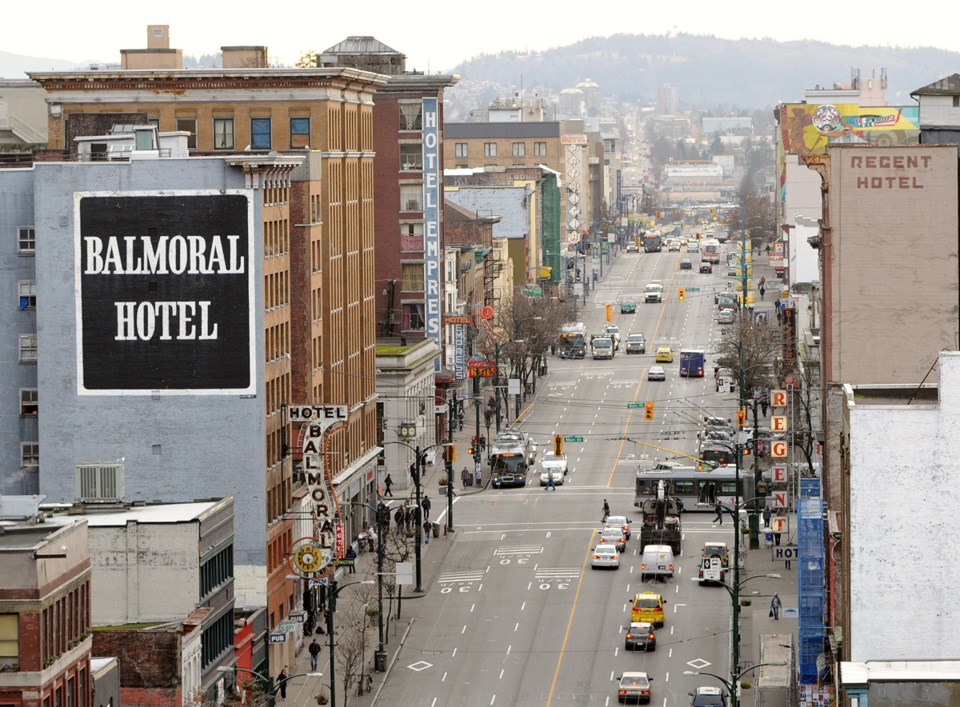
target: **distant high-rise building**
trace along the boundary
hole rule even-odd
[[[599,85],[588,78],[577,84],[576,88],[583,92],[584,100],[584,107],[586,112],[586,116],[592,117],[596,117],[600,115],[601,107],[601,91]]]
[[[560,91],[558,111],[560,112],[558,117],[562,119],[581,118],[585,116],[586,112],[584,92],[579,88],[567,88]]]
[[[657,93],[657,113],[660,115],[676,115],[678,98],[676,89],[670,83],[659,86]]]

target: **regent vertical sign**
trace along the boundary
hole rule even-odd
[[[442,279],[440,230],[441,166],[439,146],[439,111],[437,98],[423,98],[422,103],[423,181],[424,254],[425,318],[425,335],[436,340],[439,350],[442,350]],[[441,360],[438,356],[435,360],[435,368],[439,369]]]
[[[78,391],[84,395],[137,394],[255,394],[254,255],[252,232],[252,204],[249,194],[241,191],[193,192],[80,193],[75,196],[76,235],[75,254]]]

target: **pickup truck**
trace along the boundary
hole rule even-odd
[[[645,287],[644,298],[644,303],[658,303],[662,302],[663,290],[662,284],[658,283],[650,283]]]

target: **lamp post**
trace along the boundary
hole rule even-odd
[[[730,696],[731,703],[731,707],[739,707],[739,680],[748,673],[760,667],[777,666],[785,666],[786,662],[770,662],[757,664],[735,673],[731,670],[731,678],[729,681],[725,678],[713,673],[704,671],[696,671],[684,670],[683,675],[707,675],[713,677],[723,683],[727,689]]]
[[[234,666],[219,666],[216,671],[224,673],[230,672],[235,674],[240,672],[249,673],[266,685],[267,692],[270,694],[271,698],[275,697],[282,685],[287,683],[292,679],[296,677],[300,677],[321,678],[323,674],[318,672],[311,672],[296,674],[288,676],[282,681],[275,684],[271,677],[253,670]]]
[[[350,586],[374,584],[374,580],[364,580],[350,583],[339,586],[335,579],[331,584],[328,599],[329,603],[326,617],[327,619],[327,629],[329,641],[329,651],[330,681],[329,685],[331,696],[330,701],[331,707],[336,707],[335,688],[335,659],[334,612],[336,608],[336,599],[340,591]]]

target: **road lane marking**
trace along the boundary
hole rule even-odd
[[[524,611],[525,609],[525,600],[522,604],[521,609],[521,611]]]
[[[457,650],[457,648],[455,647],[452,653],[451,658],[455,657]]]
[[[445,671],[441,679],[441,682],[445,682],[446,678],[448,673],[446,672]]]
[[[519,627],[519,623],[518,621],[515,625],[514,632],[517,632]]]
[[[510,645],[508,645],[507,654],[508,656],[511,652],[512,648],[512,644]]]
[[[482,591],[483,584],[481,583],[478,587],[478,592]]]
[[[472,604],[471,606],[470,613],[474,613],[473,612],[475,608],[475,604]]]
[[[501,669],[499,676],[499,679],[503,680],[501,679],[503,678],[505,671],[505,669]]]
[[[465,635],[465,633],[467,629],[467,625],[464,625],[461,631],[462,636],[464,633]]]
[[[584,555],[577,587],[571,608],[566,628],[560,650],[553,678],[551,684],[546,707],[550,707],[556,689],[556,685],[559,678],[566,647],[569,640],[576,609],[584,578],[584,571],[592,553],[592,549],[590,541],[588,540]]]

